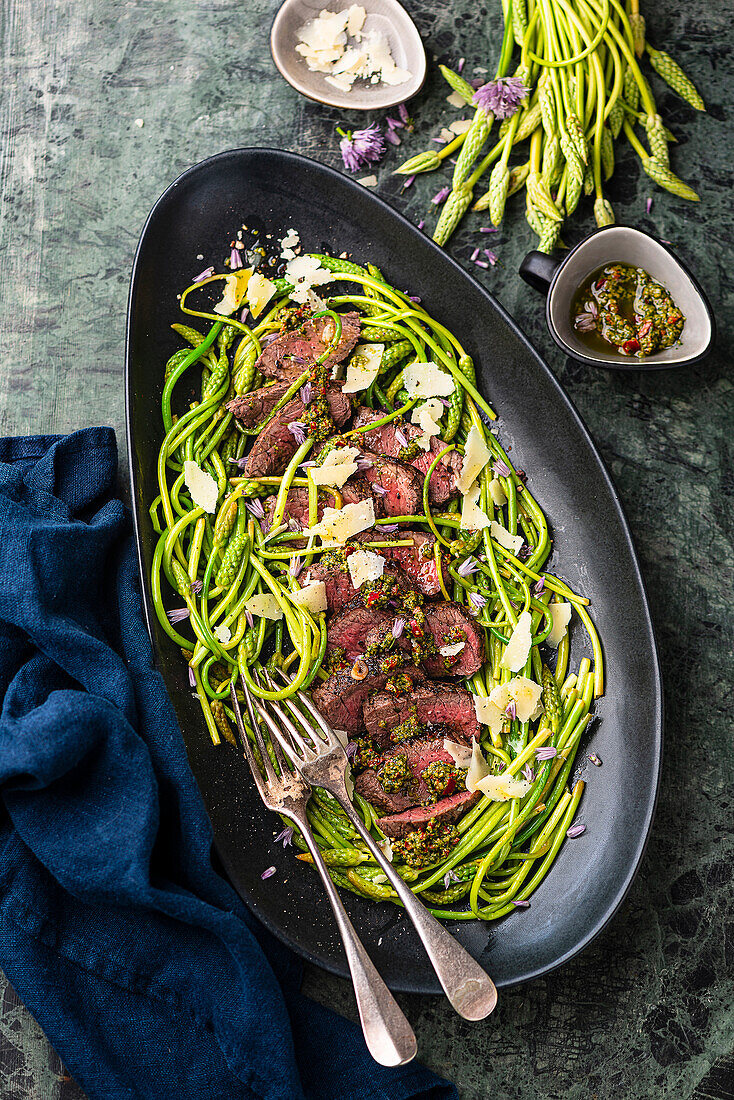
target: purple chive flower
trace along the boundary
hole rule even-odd
[[[391,144],[395,146],[400,146],[401,140],[397,133],[392,129],[387,129],[385,136],[386,140]]]
[[[444,876],[443,880],[445,889],[448,889],[449,885],[453,882],[457,882],[461,881],[458,876],[453,869],[449,869]]]
[[[387,495],[387,490],[378,484],[374,483],[370,486],[372,492],[376,493],[380,496],[384,496]]]
[[[496,253],[489,249],[483,249],[484,254],[485,254],[490,265],[495,266],[498,260]]]
[[[532,587],[532,591],[534,595],[538,596],[542,594],[545,588],[545,584],[544,577],[540,577],[540,578]]]
[[[511,471],[508,465],[502,459],[495,461],[493,468],[496,477],[502,476],[506,477],[510,476]]]
[[[356,742],[351,741],[345,746],[345,750],[347,757],[350,761],[353,760],[357,750],[357,746]]]
[[[484,78],[480,76],[481,77],[476,77],[469,81],[470,85],[476,90],[482,87],[484,83]]]
[[[345,133],[338,128],[338,132],[343,134],[340,144],[340,149],[344,165],[350,172],[356,172],[380,161],[386,151],[385,141],[378,124],[374,123],[365,128]]]
[[[435,194],[431,200],[431,203],[435,205],[439,205],[445,201],[449,194],[450,190],[448,186],[444,186]]]
[[[301,388],[299,392],[301,401],[304,406],[308,406],[312,398],[312,383],[308,380]]]
[[[170,623],[173,625],[180,623],[189,617],[189,612],[188,608],[184,607],[167,611],[167,617]]]
[[[472,99],[473,104],[499,119],[509,118],[517,112],[523,100],[527,97],[529,89],[525,85],[522,80],[516,77],[506,77],[493,81],[489,81],[477,89]]]
[[[254,621],[252,613],[248,610],[245,611],[245,615],[247,623],[251,630],[254,626]]]
[[[648,197],[646,201],[646,214],[650,214],[652,207],[653,203],[653,199],[652,197]]]
[[[373,466],[372,460],[359,456],[356,461],[357,471],[359,472],[363,472]]]
[[[398,106],[398,113],[402,122],[406,128],[410,128],[412,124],[412,121],[409,115],[406,104],[403,103]]]
[[[263,519],[265,515],[263,504],[258,498],[252,498],[254,499],[245,501],[245,506],[250,513],[257,519]]]
[[[480,253],[480,249],[478,247],[473,250],[473,251],[470,257],[471,262],[475,261],[478,258]]]
[[[404,128],[404,124],[401,120],[388,116],[387,115],[385,120],[388,128],[388,130],[400,129]]]
[[[572,826],[567,830],[566,835],[569,838],[573,839],[578,837],[583,834],[586,830],[586,824],[578,823]]]
[[[478,593],[471,593],[469,597],[470,602],[477,612],[481,611],[485,606],[487,601],[485,597]]]
[[[515,701],[511,701],[507,706],[505,710],[506,715],[513,721],[516,717],[516,706]]]
[[[442,144],[440,145],[446,144],[446,140],[439,136],[432,138],[433,143]]]
[[[275,340],[278,339],[281,334],[278,332],[272,332],[262,337],[260,341],[262,347],[266,347]]]
[[[461,57],[458,62],[457,65],[457,73],[461,73],[463,69],[465,62],[465,58]]]
[[[406,436],[402,429],[398,428],[395,433],[395,437],[401,447],[408,447],[408,441]]]
[[[381,531],[387,533],[391,533],[399,530],[399,525],[395,523],[396,524],[381,524]]]
[[[476,266],[482,269],[488,269],[489,263],[485,261],[477,259],[474,262]]]
[[[395,620],[391,629],[392,636],[396,639],[400,638],[403,632],[406,620],[400,617]]]
[[[556,747],[552,746],[541,746],[536,751],[536,759],[545,761],[552,759],[557,756],[558,751]]]
[[[277,872],[275,866],[271,866],[264,871],[261,875],[261,879],[265,880],[269,878]]]
[[[303,566],[302,560],[294,556],[290,559],[289,570],[289,574],[296,579],[301,573]]]
[[[209,277],[215,273],[215,270],[213,266],[211,266],[201,271],[197,276],[192,279],[192,283],[197,283]]]
[[[306,435],[305,430],[306,426],[303,422],[295,421],[288,425],[288,430],[294,437],[298,445],[300,445],[304,443],[306,439]]]
[[[479,232],[483,234],[489,234],[498,232],[498,227],[492,226],[484,226],[479,228]]]
[[[404,180],[403,187],[403,191],[411,186],[412,186],[415,180],[415,175],[411,175]]]
[[[288,520],[288,526],[291,531],[295,533],[302,531],[303,526],[299,520],[295,517],[291,516]]]
[[[417,229],[421,230],[425,227],[425,222],[422,218],[417,225]]]
[[[203,589],[203,582],[200,578],[191,583],[190,587],[191,591],[194,595],[200,595]]]
[[[247,307],[243,307],[240,313],[239,319],[243,323],[245,322],[249,314],[249,310]]]
[[[598,767],[602,766],[602,761],[595,753],[591,753],[588,757],[591,763]]]
[[[410,295],[406,296],[408,297],[410,301],[416,304],[420,304],[422,300],[421,297],[414,295]]]
[[[189,665],[188,668],[188,675],[189,685],[192,689],[196,687],[196,680],[195,676],[194,671]]]
[[[283,829],[274,839],[273,843],[282,843],[284,848],[292,844],[294,833],[294,828],[290,826]]]
[[[525,543],[523,543],[518,552],[517,551],[517,555],[520,560],[524,560],[528,558],[531,552],[529,546]]]
[[[241,268],[244,266],[238,249],[233,247],[230,253],[230,270],[236,270]]]
[[[594,331],[596,328],[596,321],[593,315],[589,312],[583,312],[575,316],[574,322],[575,327],[578,331],[585,332]]]
[[[531,784],[534,780],[534,772],[529,763],[524,766],[522,773],[524,778]]]
[[[463,577],[467,577],[477,571],[478,567],[476,560],[472,557],[467,557],[457,568],[457,573]]]
[[[247,457],[238,458],[230,458],[229,461],[232,465],[236,466],[239,469],[244,469],[247,463],[248,459]]]
[[[527,900],[513,900],[512,903],[516,908],[529,908],[531,903]]]

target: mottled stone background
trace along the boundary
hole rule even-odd
[[[635,885],[615,921],[585,953],[548,978],[503,994],[496,1014],[481,1026],[460,1022],[439,998],[402,997],[417,1032],[424,1061],[457,1082],[462,1100],[663,1097],[721,1100],[734,1096],[734,951],[732,791],[732,575],[734,407],[730,366],[732,231],[732,0],[661,0],[643,5],[654,44],[669,44],[704,92],[710,113],[700,116],[653,81],[666,121],[679,137],[673,168],[701,191],[702,204],[693,206],[654,189],[624,145],[609,193],[619,220],[649,229],[672,242],[701,278],[716,308],[720,332],[717,354],[695,369],[649,374],[595,373],[564,360],[546,334],[539,301],[518,279],[518,263],[532,240],[519,207],[511,205],[506,225],[493,242],[501,261],[480,276],[540,347],[581,412],[609,465],[629,516],[649,590],[665,675],[667,722],[663,785],[652,839]],[[284,84],[271,63],[266,39],[276,0],[5,0],[2,23],[2,365],[0,369],[0,432],[61,432],[97,422],[114,424],[123,445],[123,333],[129,271],[138,235],[151,204],[176,174],[200,159],[229,147],[274,144],[337,165],[336,111],[306,102]],[[82,1094],[61,1068],[40,1030],[7,987],[0,994],[0,1096],[5,1100],[77,1100]],[[490,67],[497,55],[498,2],[407,0],[432,58]],[[385,161],[378,192],[417,221],[427,215],[438,176],[423,177],[405,195],[389,170],[457,116],[433,67],[428,84],[413,106],[419,130]],[[346,983],[308,967],[306,991],[354,1016],[352,995]],[[452,253],[466,261],[478,241],[475,221],[452,242]],[[588,201],[565,240],[574,243],[592,224]]]

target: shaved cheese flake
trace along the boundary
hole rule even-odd
[[[327,602],[325,584],[323,581],[315,581],[308,584],[304,587],[296,591],[289,593],[291,600],[299,606],[314,614],[327,610]]]
[[[502,775],[489,775],[479,780],[476,788],[493,801],[503,802],[515,798],[522,798],[527,794],[531,786],[530,782],[524,779],[518,779],[513,776]]]
[[[347,563],[353,586],[358,589],[365,583],[375,581],[381,578],[384,571],[385,559],[380,555],[370,551],[358,550],[348,556]]]
[[[309,476],[317,486],[332,486],[341,488],[349,477],[353,475],[357,469],[356,459],[359,454],[359,449],[355,447],[336,448],[328,453],[321,465],[309,468]]]
[[[552,603],[548,606],[553,619],[553,626],[546,640],[547,644],[556,649],[566,634],[571,615],[572,608],[570,603],[564,602]]]
[[[363,186],[368,187],[372,187],[377,185],[378,181],[376,175],[372,174],[361,178],[356,181]]]
[[[501,733],[504,716],[504,708],[499,707],[491,698],[474,696],[474,706],[477,719],[480,723],[487,725],[492,733],[496,735]]]
[[[529,612],[523,610],[518,617],[518,621],[506,646],[500,662],[500,666],[514,672],[518,672],[527,662],[532,642],[532,620]]]
[[[490,452],[476,426],[472,425],[467,436],[461,470],[457,480],[457,487],[461,493],[466,493],[490,459]]]
[[[307,534],[319,534],[323,540],[328,540],[340,544],[362,531],[371,528],[375,522],[374,504],[371,496],[368,500],[347,504],[342,509],[326,508],[322,520],[314,527],[308,530]]]
[[[472,747],[455,742],[448,738],[444,738],[443,745],[444,751],[448,753],[452,758],[456,766],[467,770],[471,762],[472,754]]]
[[[513,554],[517,554],[523,545],[524,539],[522,535],[517,535],[513,536],[509,531],[495,520],[490,523],[490,535],[504,548],[510,550]]]
[[[532,720],[542,693],[541,686],[523,675],[514,677],[506,683],[497,686],[490,693],[490,699],[501,711],[505,711],[510,702],[515,702],[516,716],[521,722]]]
[[[451,375],[441,369],[435,364],[431,362],[409,364],[403,371],[403,384],[410,398],[418,398],[447,397],[454,393],[455,383]]]
[[[472,126],[472,119],[460,119],[452,122],[448,128],[453,134],[458,136],[467,132]]]
[[[184,465],[184,483],[190,494],[194,504],[212,515],[215,511],[219,492],[217,483],[209,473],[202,470],[194,460],[185,460]]]
[[[463,530],[482,530],[490,525],[489,517],[479,506],[480,486],[476,481],[463,496],[462,503],[461,519],[460,524]]]
[[[366,12],[365,8],[354,3],[347,11],[347,27],[346,25],[347,34],[351,37],[357,36],[362,29],[366,18]]]
[[[375,84],[382,80],[385,84],[394,85],[406,82],[412,74],[398,67],[393,59],[387,38],[376,30],[364,34],[365,8],[355,4],[341,12],[321,11],[319,15],[298,29],[296,51],[306,60],[309,70],[327,74],[326,82],[348,93],[355,79],[364,78]]]
[[[275,284],[264,276],[258,273],[256,273],[251,276],[247,286],[247,301],[254,319],[259,316],[276,291]]]
[[[460,653],[465,648],[466,642],[458,642],[456,643],[446,645],[438,649],[439,654],[444,657],[453,657]]]
[[[449,104],[455,107],[463,107],[466,105],[466,101],[462,95],[456,91],[452,91],[450,95],[446,97]]]
[[[378,375],[380,368],[384,351],[384,344],[380,343],[358,345],[347,366],[346,380],[341,392],[348,393],[355,393],[360,392],[368,388]]]
[[[307,255],[300,255],[289,261],[286,266],[285,275],[294,288],[289,297],[300,304],[307,304],[309,291],[315,286],[323,285],[331,280],[331,273],[321,267],[320,260]]]
[[[230,628],[224,624],[220,624],[214,628],[213,634],[222,645],[226,645],[230,641],[232,636]]]
[[[441,401],[437,398],[431,398],[418,407],[414,408],[411,417],[411,422],[422,429],[424,435],[416,437],[416,441],[423,451],[429,451],[431,444],[430,440],[439,434],[441,429],[439,422],[444,410]]]
[[[226,316],[231,315],[241,304],[246,292],[253,273],[253,268],[245,268],[226,277],[224,291],[222,298],[213,308],[213,312]]]
[[[493,478],[489,484],[489,492],[494,504],[498,507],[502,507],[508,500],[503,487],[498,478]]]
[[[479,789],[479,783],[486,777],[490,776],[490,769],[481,751],[478,740],[473,740],[471,761],[467,773],[465,782],[467,791],[474,793]]]
[[[255,594],[248,599],[244,606],[246,611],[250,611],[252,615],[274,621],[278,621],[283,618],[283,612],[275,596],[271,593]]]

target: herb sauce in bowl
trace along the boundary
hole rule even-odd
[[[573,298],[571,309],[571,322],[579,338],[594,351],[608,351],[610,346],[616,349],[620,354],[642,358],[671,347],[679,341],[686,320],[667,291],[643,269],[622,263],[611,263],[597,269],[587,277]]]

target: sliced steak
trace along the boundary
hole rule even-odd
[[[325,581],[328,610],[333,615],[360,596],[360,590],[354,588],[348,568],[345,552],[341,549],[335,548],[324,553],[310,566],[308,572],[312,581]],[[409,578],[399,566],[392,562],[385,562],[382,581],[394,590],[396,597],[403,593],[408,593],[414,591]]]
[[[227,403],[226,408],[246,427],[253,427],[261,422],[272,410],[275,405],[286,392],[289,387],[289,382],[271,384],[239,396]]]
[[[435,820],[445,825],[453,824],[479,799],[479,792],[463,791],[442,799],[430,806],[416,806],[399,813],[379,818],[377,824],[386,836],[393,838],[403,838],[409,833],[426,827],[430,820]]]
[[[290,487],[284,511],[284,520],[294,519],[304,528],[309,526],[309,505],[308,490],[302,487]],[[261,526],[264,532],[269,531],[277,497],[273,495],[265,499],[264,503],[266,514]],[[317,513],[318,520],[322,519],[324,507],[329,505],[330,499],[319,494]]]
[[[263,350],[255,365],[265,376],[291,382],[322,355],[334,336],[334,322],[329,316],[308,321],[291,332],[285,333],[274,340]],[[360,316],[356,311],[341,316],[342,330],[338,343],[325,361],[327,367],[341,362],[355,346],[360,330]]]
[[[369,461],[371,465],[365,468],[362,475],[370,485],[374,494],[382,501],[385,516],[413,515],[422,512],[422,498],[423,480],[418,472],[413,466],[388,457],[362,450],[362,458]]]
[[[443,749],[443,738],[422,739],[396,746],[381,757],[379,764],[362,772],[355,781],[355,788],[360,795],[384,813],[398,813],[412,806],[427,804],[434,800],[432,795],[422,778],[422,773],[429,764],[436,762],[454,764],[453,758]],[[399,756],[406,757],[408,767],[413,777],[413,782],[406,788],[399,791],[386,791],[381,782],[380,775],[381,768],[387,763]],[[453,780],[447,791],[447,796],[453,793]]]
[[[479,738],[480,730],[470,693],[464,687],[448,682],[435,682],[418,685],[410,694],[396,695],[379,690],[364,703],[364,721],[368,733],[380,748],[386,749],[392,745],[391,731],[410,719],[414,719],[421,725],[429,729],[440,729],[457,742],[470,743],[472,737]]]
[[[373,500],[374,513],[376,518],[383,518],[387,516],[384,500],[382,496],[373,492],[371,485],[365,476],[361,474],[356,474],[351,476],[339,490],[343,500],[343,504],[356,503],[369,498]]]
[[[338,613],[332,617],[328,627],[327,645],[326,652],[327,656],[337,650],[343,650],[345,659],[353,661],[365,653],[367,636],[376,628],[390,629],[395,615],[380,609],[374,610],[365,607],[361,600],[346,606]]]
[[[373,551],[399,564],[410,577],[414,585],[424,596],[431,598],[441,594],[437,567],[434,554],[436,540],[434,534],[401,527],[399,531],[381,533],[379,528],[358,534],[348,541],[355,543],[360,543],[393,539],[398,540],[412,539],[412,546],[385,548],[380,548]],[[444,583],[448,585],[450,579],[442,556],[441,560],[444,574]]]
[[[377,453],[388,457],[399,458],[403,445],[395,435],[400,430],[409,443],[422,433],[420,428],[402,419],[398,419],[380,427],[360,434],[364,446]],[[461,456],[452,451],[442,458],[431,477],[429,488],[429,500],[435,504],[444,504],[457,493],[456,480],[462,464]],[[445,445],[440,439],[433,437],[429,451],[419,453],[408,461],[424,477],[432,461]],[[359,409],[353,427],[358,428],[382,417],[380,413],[364,407]]]
[[[426,619],[437,650],[454,643],[464,642],[464,649],[454,656],[443,656],[438,652],[426,659],[423,666],[430,677],[440,677],[448,675],[459,677],[473,676],[483,666],[485,654],[484,636],[471,617],[460,604],[452,601],[430,605],[425,608]]]
[[[244,469],[244,477],[260,477],[283,473],[298,447],[298,442],[288,426],[300,419],[304,411],[304,406],[300,399],[293,399],[265,427],[256,440],[251,451]],[[351,414],[351,406],[348,396],[342,394],[340,384],[332,383],[327,388],[327,398],[330,414],[336,426],[341,427],[345,425]]]
[[[333,728],[346,730],[349,735],[359,734],[363,728],[362,704],[371,693],[385,686],[388,677],[373,663],[366,676],[360,680],[353,678],[351,666],[339,669],[333,673],[313,691],[312,698],[315,705],[323,714]],[[412,676],[414,684],[421,678],[422,674],[415,669]]]

